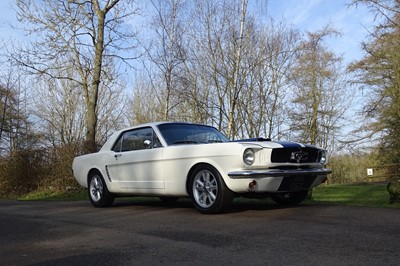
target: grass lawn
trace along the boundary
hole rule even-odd
[[[81,190],[73,192],[63,193],[58,192],[42,191],[35,191],[28,194],[24,196],[18,198],[18,200],[34,200],[55,201],[73,201],[84,200],[88,200],[88,196],[86,190],[82,188]]]
[[[312,198],[305,201],[305,204],[309,203],[326,204],[330,204],[351,205],[371,207],[390,208],[400,208],[400,203],[389,204],[389,194],[386,189],[386,184],[363,183],[361,184],[331,185],[322,185],[313,189]],[[24,197],[19,198],[19,200],[46,200],[50,201],[55,200],[61,200],[65,201],[72,200],[88,200],[87,191],[82,189],[81,191],[67,194],[61,194],[45,192],[38,192],[32,193]],[[149,202],[153,199],[137,197],[133,199],[131,198],[126,200],[140,201],[144,200]],[[246,201],[249,199],[239,198],[236,201]],[[155,202],[160,200],[158,198],[154,197]],[[119,200],[124,200],[123,198]]]
[[[389,203],[389,194],[386,188],[386,184],[378,183],[364,183],[360,184],[332,185],[321,185],[313,189],[311,202],[325,204],[323,203],[334,204],[353,205],[362,206],[376,207],[391,208],[400,208],[400,203],[396,203],[392,204]]]

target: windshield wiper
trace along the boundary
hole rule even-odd
[[[182,140],[178,141],[176,141],[172,144],[197,144],[200,142],[189,140]]]
[[[208,140],[208,143],[221,143],[224,141],[218,140]]]

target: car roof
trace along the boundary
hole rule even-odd
[[[156,127],[160,125],[169,124],[174,124],[197,125],[201,126],[212,127],[207,125],[196,123],[183,122],[165,121],[162,121],[158,122],[153,122],[135,125],[133,126],[124,128],[113,133],[104,144],[100,150],[106,150],[110,149],[117,139],[123,132],[128,131],[134,129],[146,127],[152,127],[152,128]]]
[[[174,121],[160,121],[158,122],[153,122],[141,124],[136,125],[124,128],[120,130],[116,131],[117,132],[121,132],[133,129],[144,127],[152,127],[161,125],[166,124],[180,124],[193,125],[197,125],[202,126],[213,127],[208,125],[197,123],[184,122]]]

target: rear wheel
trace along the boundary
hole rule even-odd
[[[115,198],[113,194],[109,192],[102,176],[98,171],[95,171],[90,174],[88,181],[89,181],[88,192],[89,197],[91,204],[95,207],[107,207],[111,206]]]
[[[199,165],[194,171],[190,179],[189,193],[193,204],[199,211],[206,214],[219,213],[226,211],[230,206],[232,202],[233,198],[233,192],[227,188],[226,184],[217,170],[212,167],[208,165]]]
[[[271,196],[272,200],[281,205],[293,205],[298,204],[305,200],[307,197],[308,193],[307,189],[306,191],[289,192],[281,193],[277,193]]]

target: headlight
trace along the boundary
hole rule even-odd
[[[248,148],[244,151],[243,156],[243,160],[246,165],[252,165],[255,161],[255,154],[253,150],[254,149]]]
[[[321,150],[320,152],[319,150],[319,162],[322,164],[326,164],[328,160],[327,156],[327,152],[325,150]]]

